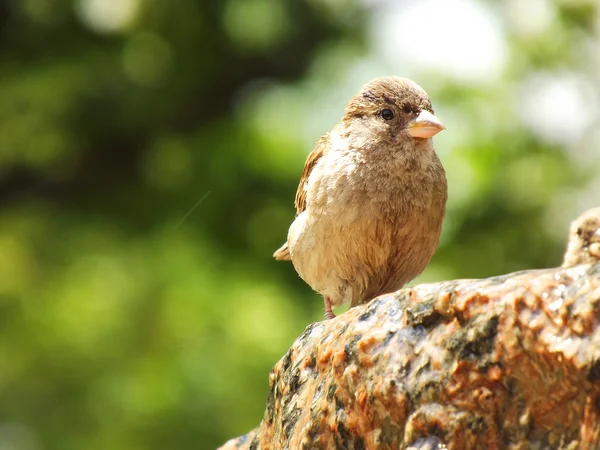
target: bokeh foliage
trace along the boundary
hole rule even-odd
[[[283,241],[294,212],[292,201],[302,164],[312,142],[335,123],[347,98],[369,77],[348,74],[360,58],[370,58],[369,18],[373,2],[270,0],[180,0],[166,3],[149,0],[27,0],[2,2],[0,16],[0,447],[21,450],[211,448],[255,426],[263,414],[269,369],[308,323],[321,318],[321,300],[300,281],[290,265],[273,262],[271,254]],[[417,81],[428,88],[440,117],[448,119],[448,131],[436,141],[450,181],[449,211],[441,247],[421,281],[490,276],[514,270],[559,265],[571,212],[565,205],[593,206],[585,188],[596,179],[597,159],[572,157],[570,150],[531,131],[520,121],[511,96],[515,86],[535,71],[567,70],[585,76],[594,68],[583,55],[596,32],[594,3],[557,1],[551,5],[557,13],[550,29],[531,38],[507,31],[509,62],[501,77],[483,86],[457,82],[439,73],[423,71]],[[490,2],[496,9],[506,2]],[[351,90],[335,90],[340,83]]]

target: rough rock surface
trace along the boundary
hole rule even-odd
[[[589,218],[573,224],[569,249],[563,268],[520,272],[483,280],[461,280],[420,286],[379,297],[368,304],[354,308],[335,319],[309,325],[271,372],[269,379],[270,389],[265,415],[259,427],[245,435],[227,442],[221,449],[542,449],[600,449],[600,266],[592,237],[600,233],[591,229]],[[586,262],[569,268],[569,261]],[[585,252],[585,258],[577,258],[577,251]],[[600,209],[592,211],[600,218]]]

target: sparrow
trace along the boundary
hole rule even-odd
[[[421,87],[409,79],[397,77],[381,77],[368,82],[349,102],[341,120],[331,131],[320,138],[312,152],[308,155],[295,197],[296,217],[289,229],[286,243],[273,254],[276,260],[290,260],[301,278],[324,298],[326,320],[334,318],[333,307],[349,302],[351,307],[367,302],[382,294],[396,291],[423,271],[434,254],[440,237],[447,202],[447,183],[443,167],[434,149],[432,137],[446,128],[434,114],[429,96]]]
[[[570,226],[568,246],[564,257],[562,267],[570,267],[582,264],[591,264],[600,261],[600,208],[596,207],[586,211],[579,216]]]

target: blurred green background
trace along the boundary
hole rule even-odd
[[[5,0],[0,7],[0,450],[186,449],[213,448],[259,424],[265,404],[269,371],[307,324],[322,317],[322,301],[298,278],[291,265],[272,261],[271,254],[283,242],[294,215],[293,198],[304,160],[315,141],[338,121],[347,100],[374,76],[394,74],[411,77],[427,90],[447,130],[436,138],[436,146],[448,173],[450,196],[442,243],[429,268],[415,283],[498,275],[511,271],[560,265],[568,224],[581,210],[598,205],[600,13],[596,0],[388,0],[176,0]]]

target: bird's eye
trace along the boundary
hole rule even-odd
[[[382,118],[386,120],[390,120],[394,118],[394,112],[390,109],[383,109],[380,113]]]

